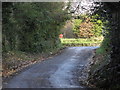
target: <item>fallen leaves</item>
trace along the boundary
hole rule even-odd
[[[9,51],[9,52],[3,55],[3,59],[2,66],[3,70],[2,71],[2,75],[3,77],[7,77],[20,70],[32,64],[34,64],[43,60],[44,60],[44,56],[43,58],[42,55],[36,55],[30,54],[20,53],[20,54],[12,52]]]
[[[4,53],[3,55],[3,59],[2,57],[3,60],[2,65],[2,75],[0,76],[7,77],[8,77],[14,73],[15,73],[20,70],[30,65],[40,62],[49,58],[52,58],[53,55],[57,55],[58,53],[62,53],[61,52],[64,48],[61,49],[53,53],[52,52],[52,56],[50,52],[49,56],[48,54],[30,54],[23,52],[17,52],[9,51],[8,53]]]

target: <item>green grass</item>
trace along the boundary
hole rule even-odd
[[[105,53],[105,49],[102,47],[101,47],[96,50],[96,54],[104,54]]]
[[[103,39],[103,37],[95,37],[91,38],[77,38],[79,39],[72,38],[68,39],[70,38],[62,38],[61,41],[62,45],[67,46],[99,46],[101,43]]]
[[[105,38],[101,44],[100,49],[99,47],[96,51],[96,54],[105,54],[111,50],[110,46],[109,45],[110,41],[109,38]]]

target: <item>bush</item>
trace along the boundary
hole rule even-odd
[[[78,19],[74,19],[73,22],[73,31],[75,35],[75,37],[79,37],[79,32],[80,34],[79,28],[80,30],[80,25],[82,22],[82,20]]]
[[[7,51],[6,52],[14,50],[18,51],[29,52],[45,52],[50,51],[59,47],[60,45],[59,35],[61,27],[64,25],[65,21],[69,19],[68,15],[66,14],[67,10],[63,10],[64,4],[63,2],[50,2],[44,3],[46,2],[32,3],[26,3],[28,2],[23,3],[22,1],[22,3],[16,2],[18,3],[12,2],[5,2],[1,5],[3,5],[3,13],[2,11],[3,19],[3,23],[2,21],[3,27],[3,38],[2,36],[3,42],[3,52]]]
[[[78,19],[74,19],[73,22],[74,26],[73,27],[73,31],[77,38],[78,37],[83,38],[98,37],[102,35],[103,27],[105,27],[105,25],[106,21],[102,20],[98,14],[94,14],[96,15],[92,15],[91,17],[86,15],[79,16],[82,18]]]

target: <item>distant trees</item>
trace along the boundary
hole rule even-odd
[[[80,37],[80,24],[82,23],[82,19],[73,19],[73,30],[75,37]]]
[[[103,34],[104,29],[105,30],[106,29],[102,27],[106,27],[106,22],[107,24],[106,20],[102,19],[103,18],[105,17],[102,17],[98,14],[96,14],[91,16],[91,21],[93,24],[93,30],[92,28],[93,35],[97,37],[98,36],[104,35]]]
[[[24,2],[26,3],[20,2],[3,2],[2,5],[3,11],[2,9],[3,21],[2,20],[3,27],[2,38],[3,52],[11,50],[18,50],[28,52],[44,52],[52,50],[59,47],[60,43],[59,38],[59,32],[60,28],[64,25],[65,21],[69,19],[68,14],[64,14],[67,12],[67,8],[63,10],[65,4],[62,2],[42,2],[36,3]]]
[[[88,38],[92,37],[93,35],[94,37],[94,33],[92,31],[93,27],[93,23],[91,21],[90,23],[90,18],[86,18],[85,21],[80,24],[80,29],[79,27],[80,34],[79,32],[79,37]]]
[[[101,36],[102,35],[103,27],[106,25],[104,23],[107,21],[101,20],[101,17],[97,14],[96,14],[91,16],[87,15],[82,15],[81,14],[80,19],[74,19],[73,21],[74,27],[73,25],[73,30],[74,34],[78,37],[85,38],[89,38],[94,36],[95,37]]]
[[[72,29],[73,28],[73,24],[71,20],[68,20],[65,24],[63,28],[61,29],[61,33],[62,33],[64,38],[74,38],[75,37]]]

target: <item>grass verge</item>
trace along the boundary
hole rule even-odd
[[[77,38],[79,39],[71,38],[62,38],[61,41],[62,45],[67,47],[68,45],[68,47],[73,46],[100,46],[101,42],[103,41],[103,37],[93,37],[91,38]]]
[[[116,85],[112,83],[113,81],[116,82],[115,80],[111,81],[110,79],[111,79],[115,76],[112,76],[112,68],[110,66],[111,59],[110,55],[111,49],[109,45],[110,41],[109,38],[105,38],[102,43],[100,49],[99,47],[96,51],[95,49],[95,54],[92,61],[90,69],[88,81],[91,86],[94,86],[98,88],[110,88],[112,86],[113,88],[112,84],[114,85]]]

